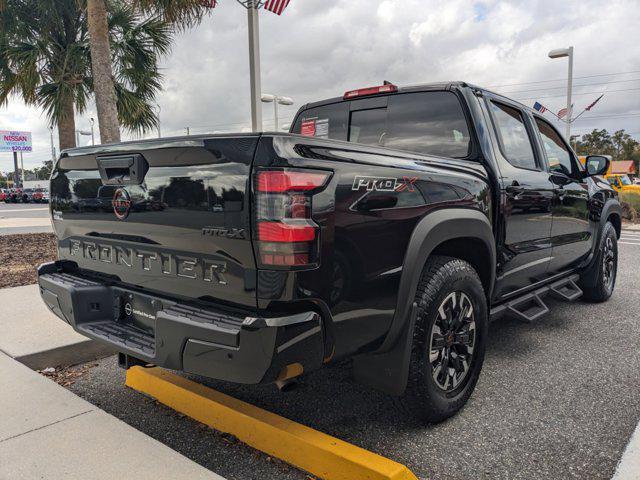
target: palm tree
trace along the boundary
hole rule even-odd
[[[0,106],[6,104],[12,95],[20,95],[25,103],[42,107],[51,123],[58,126],[60,149],[75,147],[75,129],[74,112],[83,113],[96,84],[91,67],[91,51],[89,44],[87,4],[80,0],[0,0]],[[118,122],[131,131],[144,132],[158,125],[153,109],[156,92],[160,89],[161,75],[158,70],[158,58],[169,51],[172,35],[171,25],[158,16],[141,15],[140,11],[122,1],[110,1],[107,19],[107,30],[111,47],[110,52]]]
[[[110,37],[108,33],[108,13],[115,7],[114,2],[107,0],[87,0],[89,38],[92,56],[92,66],[98,119],[101,137],[104,143],[116,142],[120,140],[120,126],[116,112],[116,94],[117,86],[112,72],[110,48]],[[143,14],[156,18],[160,18],[177,29],[185,29],[199,23],[207,10],[207,2],[203,0],[133,0],[128,3],[136,8]]]
[[[87,21],[89,34],[96,105],[100,135],[102,143],[115,143],[120,141],[120,131],[117,112],[117,101],[115,85],[111,65],[111,55],[109,39],[108,17],[105,0],[87,0]]]

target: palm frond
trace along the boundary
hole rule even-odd
[[[120,84],[116,84],[117,106],[119,119],[122,125],[129,130],[135,133],[141,133],[157,127],[158,120],[153,109],[153,103],[149,102],[142,98],[134,91],[128,90]]]
[[[199,24],[205,16],[211,12],[211,9],[206,7],[202,0],[133,0],[136,5],[141,11],[147,15],[161,18],[178,30],[185,30]]]
[[[56,124],[66,117],[70,101],[78,113],[85,111],[93,91],[91,56],[87,27],[86,0],[0,0],[0,105],[5,105],[11,95],[20,95],[25,102],[41,107],[50,122]],[[153,109],[157,92],[161,89],[162,76],[158,69],[159,58],[169,52],[175,27],[169,20],[176,22],[200,21],[202,13],[194,2],[146,2],[144,9],[134,0],[107,0],[109,29],[119,118],[122,125],[131,131],[142,132],[156,127],[157,121]],[[178,8],[191,8],[188,12],[178,13]]]

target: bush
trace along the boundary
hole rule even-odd
[[[623,212],[623,217],[627,220],[633,222],[637,222],[640,216],[640,193],[630,192],[620,192],[620,200]]]

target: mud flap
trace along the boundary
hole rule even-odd
[[[413,340],[413,336],[418,307],[414,301],[411,308],[409,320],[404,330],[390,350],[384,352],[361,355],[354,358],[353,366],[355,379],[359,382],[391,395],[398,396],[402,395],[406,388],[408,377],[408,372]]]

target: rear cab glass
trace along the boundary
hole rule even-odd
[[[385,97],[373,97],[367,100],[380,99],[380,101],[365,101],[361,99],[314,107],[301,112],[294,123],[291,132],[315,137],[349,141],[362,144],[381,146],[418,153],[455,158],[467,158],[471,153],[471,137],[467,121],[459,99],[452,91],[430,91],[392,94]]]

